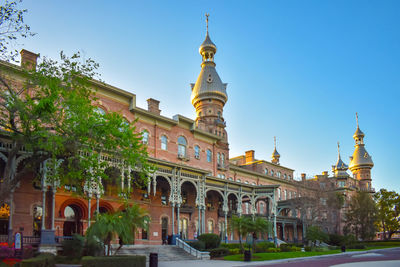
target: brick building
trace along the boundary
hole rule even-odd
[[[148,109],[137,107],[135,94],[94,80],[92,84],[97,90],[98,101],[94,103],[101,112],[120,112],[130,122],[137,120],[136,126],[148,148],[149,160],[157,169],[145,187],[132,186],[130,201],[138,203],[150,212],[151,224],[148,233],[141,228],[136,237],[139,244],[159,244],[169,235],[179,234],[185,239],[192,239],[200,233],[215,233],[228,240],[238,239],[228,231],[229,218],[233,215],[259,215],[272,222],[273,230],[269,237],[293,242],[302,241],[307,226],[314,220],[325,222],[327,231],[338,231],[330,226],[333,219],[326,205],[327,192],[341,192],[348,200],[357,189],[372,192],[370,171],[373,165],[370,155],[366,152],[363,140],[364,136],[358,126],[354,136],[356,144],[350,163],[351,176],[347,172],[349,168],[343,161],[339,153],[337,162],[333,167],[333,177],[326,172],[309,179],[303,173],[300,182],[293,178],[293,169],[281,165],[276,145],[270,161],[256,159],[254,150],[249,150],[239,157],[230,158],[228,137],[224,115],[224,106],[228,99],[227,84],[222,82],[216,70],[214,59],[217,47],[211,40],[207,29],[206,37],[199,50],[202,57],[201,70],[196,82],[191,85],[191,101],[196,111],[196,118],[192,119],[179,115],[169,118],[162,115],[158,100],[148,99]],[[33,177],[26,177],[10,195],[9,199],[2,200],[0,212],[0,238],[6,240],[7,234],[22,231],[27,242],[39,242],[41,234],[49,232],[59,236],[69,236],[75,233],[83,234],[94,217],[95,212],[114,212],[122,209],[123,205],[116,194],[116,188],[125,184],[124,179],[130,181],[130,177],[122,177],[122,184],[111,183],[102,185],[104,190],[97,188],[90,190],[89,199],[73,195],[74,188],[66,186],[59,188],[50,184],[32,184]],[[4,135],[0,136],[0,173],[3,173],[8,151],[11,144]],[[37,55],[24,49],[21,53],[22,62],[31,67],[35,68]],[[8,69],[17,78],[19,66],[0,61],[2,75]],[[22,151],[17,157],[15,171],[24,160],[29,160],[29,153]],[[122,166],[111,160],[109,166],[121,171]]]

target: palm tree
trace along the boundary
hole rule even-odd
[[[243,216],[241,217],[233,216],[231,220],[230,226],[230,230],[231,232],[235,232],[238,234],[241,251],[245,251],[244,250],[242,242],[242,238],[243,236],[247,236],[251,227],[252,221],[250,217]]]
[[[133,243],[135,239],[135,235],[138,228],[148,229],[150,219],[147,211],[136,204],[130,206],[127,205],[124,211],[118,212],[111,214],[106,213],[104,214],[100,214],[96,222],[89,227],[86,233],[88,242],[102,242],[103,248],[107,245],[107,253],[104,249],[106,255],[110,255],[111,252],[110,247],[112,241],[118,236],[120,240],[120,245],[116,252],[122,247],[124,243]]]

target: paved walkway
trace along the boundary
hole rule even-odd
[[[385,267],[396,267],[400,266],[400,248],[391,248],[389,249],[384,249],[365,251],[350,252],[335,254],[307,257],[286,259],[265,261],[242,262],[236,261],[210,260],[171,261],[165,262],[159,262],[158,266],[161,267],[233,267],[256,266],[268,266],[272,265],[285,266],[324,266],[347,267],[370,267],[374,266]],[[389,260],[384,260],[383,252],[388,252],[392,254],[398,255],[394,261],[393,257]],[[343,260],[348,261],[355,261],[357,262],[343,263]],[[378,261],[381,256],[382,261]]]

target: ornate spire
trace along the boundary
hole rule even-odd
[[[356,111],[356,121],[357,127],[356,131],[353,136],[354,140],[355,138],[356,144],[357,145],[363,144],[364,133],[360,130],[359,125],[358,113]]]
[[[360,129],[359,126],[358,113],[356,113],[356,117],[357,127],[356,131],[353,136],[353,137],[355,141],[355,149],[352,157],[350,157],[350,162],[349,167],[351,171],[355,171],[358,168],[372,168],[374,164],[371,157],[368,153],[365,148],[365,145],[363,139],[365,135]]]
[[[279,161],[280,155],[277,150],[276,147],[276,136],[274,136],[274,150],[272,156],[272,161],[270,162],[277,164],[279,164]]]
[[[207,13],[205,14],[206,18],[206,32],[208,36],[208,28],[209,14]]]
[[[333,170],[335,178],[336,177],[343,176],[347,176],[349,175],[345,172],[348,170],[348,166],[342,161],[340,153],[340,144],[341,143],[337,142],[338,154],[338,159],[336,164],[332,166],[332,170]]]

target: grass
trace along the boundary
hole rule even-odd
[[[252,256],[252,261],[261,261],[272,260],[292,258],[306,257],[335,254],[341,253],[341,250],[329,250],[331,251],[314,252],[316,251],[306,252],[287,252],[265,253],[254,253]],[[398,247],[396,246],[371,246],[364,249],[348,249],[345,251],[365,251],[373,249],[380,249]],[[244,254],[238,254],[234,255],[225,256],[223,260],[236,261],[244,261]]]

